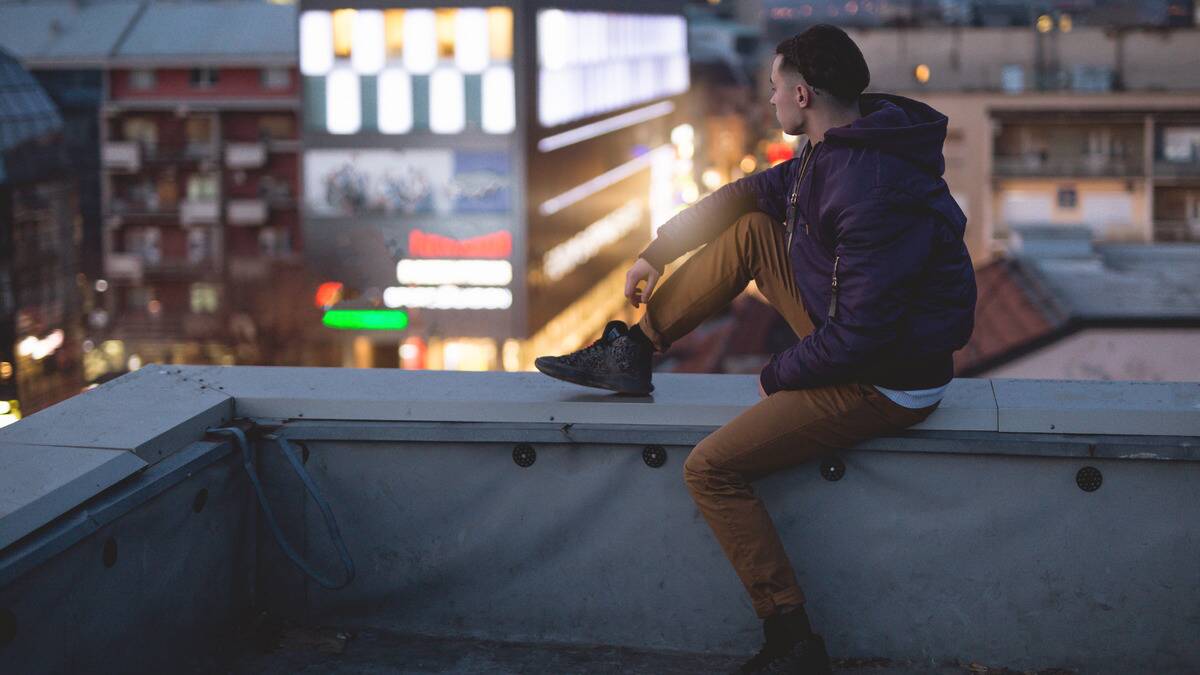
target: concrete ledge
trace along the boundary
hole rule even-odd
[[[759,400],[756,376],[721,375],[657,374],[654,394],[644,397],[624,396],[569,384],[535,373],[469,373],[441,371],[367,370],[323,368],[229,367],[181,367],[194,380],[235,397],[238,416],[295,419],[530,423],[651,425],[719,427]],[[962,380],[952,383],[951,393],[938,411],[920,427],[932,429],[996,431],[997,423],[995,403],[988,380]]]
[[[205,428],[231,420],[234,413],[233,398],[193,380],[177,367],[150,365],[48,408],[0,430],[0,443],[62,446],[131,451],[150,464],[202,437]]]
[[[996,379],[992,381],[995,391],[999,420],[999,432],[1040,433],[1200,436],[1200,383],[1166,382],[1116,382]]]
[[[67,512],[98,493],[147,466],[146,462],[130,452],[90,448],[0,443],[0,550],[36,529]]]
[[[288,419],[323,419],[332,420],[652,425],[718,427],[758,400],[756,376],[661,374],[655,376],[656,391],[648,397],[622,396],[568,384],[534,373],[479,373],[321,368],[176,366],[182,377],[235,398],[237,416]],[[1200,383],[1101,382],[956,379],[939,409],[915,430],[1104,434],[1164,436],[1200,436]]]

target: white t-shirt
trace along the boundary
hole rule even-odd
[[[941,400],[949,384],[936,388],[913,390],[894,390],[873,385],[877,390],[895,403],[905,408],[916,409],[928,407]]]

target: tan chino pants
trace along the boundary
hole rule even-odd
[[[852,383],[809,389],[779,391],[763,399],[705,438],[692,450],[684,465],[684,479],[689,491],[750,596],[757,615],[764,618],[788,606],[802,604],[805,598],[772,520],[749,483],[767,475],[853,445],[865,439],[892,433],[924,420],[938,405],[916,410],[899,406],[869,385]],[[650,299],[639,325],[659,349],[677,340],[732,301],[754,279],[763,294],[782,315],[799,338],[813,331],[789,266],[783,227],[764,213],[754,212],[743,216],[661,282]]]

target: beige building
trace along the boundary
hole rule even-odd
[[[872,90],[899,93],[923,100],[949,116],[946,180],[969,218],[968,245],[980,265],[1005,248],[1011,226],[1038,224],[1087,226],[1102,241],[1200,241],[1200,29],[1107,30],[1056,25],[1044,34],[1033,28],[941,28],[851,30],[872,68]]]

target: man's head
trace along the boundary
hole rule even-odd
[[[841,29],[831,25],[819,24],[781,42],[777,47],[771,71],[772,94],[770,100],[782,129],[789,134],[805,133],[806,119],[816,111],[828,113],[850,109],[857,110],[858,97],[869,84],[870,73],[862,53],[850,37]]]

